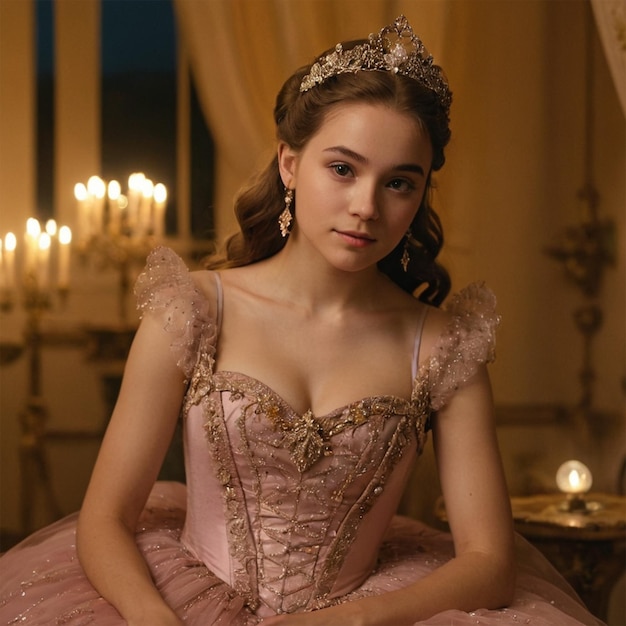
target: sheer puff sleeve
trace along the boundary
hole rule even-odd
[[[449,400],[453,393],[473,376],[481,364],[493,361],[495,357],[495,332],[501,318],[496,314],[496,297],[483,283],[474,283],[455,294],[445,308],[451,318],[445,330],[438,340],[428,363],[429,377],[430,404],[433,411],[441,409]]]
[[[171,348],[183,373],[189,380],[200,352],[205,351],[214,357],[215,329],[215,322],[208,299],[197,287],[188,269],[182,259],[171,249],[164,247],[158,247],[149,254],[145,268],[136,281],[135,288],[138,309],[143,317],[147,312],[162,317],[164,330],[172,335]]]

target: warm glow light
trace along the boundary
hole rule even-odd
[[[72,238],[72,234],[70,228],[66,226],[62,226],[59,230],[59,243],[61,244],[59,250],[58,273],[58,289],[65,290],[69,288],[70,264],[70,243]]]
[[[120,196],[121,192],[121,186],[119,182],[115,180],[111,180],[108,184],[108,198],[111,200],[118,200]]]
[[[121,193],[118,199],[118,205],[120,209],[124,209],[128,207],[128,197]]]
[[[141,193],[143,191],[143,187],[145,176],[143,173],[134,173],[129,176],[128,182],[128,186],[130,190]]]
[[[48,250],[50,247],[51,243],[51,239],[50,235],[46,232],[44,232],[39,235],[38,240],[38,248],[41,250]]]
[[[153,195],[154,199],[157,203],[164,203],[167,198],[167,190],[164,184],[158,182],[154,187],[154,191]]]
[[[51,236],[49,237],[54,237],[57,233],[57,224],[55,220],[53,219],[49,219],[46,223],[45,227],[45,231]]]
[[[570,494],[579,494],[586,493],[592,487],[592,474],[588,467],[579,461],[575,460],[569,460],[562,464],[557,471],[556,478],[557,486],[562,492]]]
[[[87,199],[88,194],[86,186],[82,183],[77,183],[74,187],[74,195],[77,201],[83,201]]]
[[[71,229],[67,226],[62,226],[59,230],[59,243],[63,245],[67,245],[72,241],[72,236]]]
[[[28,218],[26,225],[26,230],[27,234],[35,239],[38,238],[41,232],[41,226],[38,220],[34,218]]]
[[[4,247],[6,251],[15,251],[17,243],[17,239],[14,233],[10,232],[6,234],[4,241]]]
[[[154,184],[150,179],[144,178],[142,183],[141,192],[144,198],[150,198],[153,196]]]
[[[89,178],[87,185],[87,189],[89,193],[97,198],[104,198],[106,191],[106,184],[102,179],[97,176],[93,176]]]

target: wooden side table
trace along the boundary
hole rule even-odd
[[[618,495],[592,493],[585,496],[584,500],[586,507],[582,510],[566,510],[567,497],[563,493],[511,498],[515,529],[539,549],[574,588],[592,613],[606,621],[610,594],[614,584],[626,568],[626,498]]]
[[[572,586],[592,613],[606,622],[610,595],[614,584],[626,569],[626,498],[618,495],[604,494],[587,494],[584,499],[586,505],[584,509],[567,510],[567,496],[559,493],[522,497],[512,497],[511,501],[515,530],[539,549]],[[440,497],[435,506],[435,515],[441,523],[448,526],[444,500]]]

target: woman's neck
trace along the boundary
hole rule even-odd
[[[307,309],[310,313],[328,311],[380,309],[385,300],[391,298],[396,289],[394,284],[374,266],[354,272],[346,271],[334,267],[316,252],[310,253],[300,247],[293,246],[288,243],[282,250],[272,257],[258,264],[259,277],[263,277],[274,286],[272,290],[275,296]]]

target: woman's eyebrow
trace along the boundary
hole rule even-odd
[[[393,170],[412,172],[419,174],[423,176],[426,174],[423,167],[417,164],[407,163],[409,164],[404,164],[396,166]]]
[[[354,160],[360,163],[367,164],[369,160],[365,156],[358,153],[345,146],[340,145],[338,146],[334,146],[324,149],[323,152],[331,152],[338,153]],[[424,168],[418,164],[411,163],[397,165],[392,168],[395,171],[413,172],[425,176]]]
[[[361,163],[368,163],[368,159],[364,156],[344,146],[338,145],[340,146],[334,146],[324,149],[324,152],[336,152],[341,154]]]

